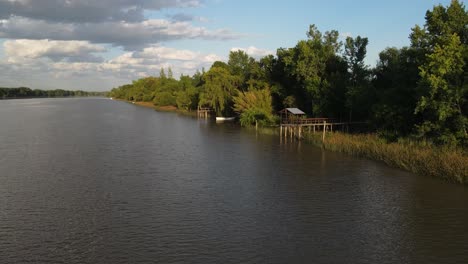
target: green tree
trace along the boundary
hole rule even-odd
[[[230,114],[232,105],[233,96],[237,94],[238,91],[236,85],[236,77],[231,75],[229,71],[223,67],[212,67],[208,72],[204,74],[203,79],[204,82],[203,91],[200,96],[199,106],[208,106],[214,109],[217,115],[226,116]]]
[[[468,26],[468,14],[464,5],[457,0],[453,0],[447,8],[441,5],[435,7],[426,13],[426,22],[423,28],[418,26],[414,28],[411,36],[412,46],[420,52],[420,75],[421,79],[418,86],[420,94],[415,113],[421,115],[422,119],[416,126],[420,136],[434,139],[438,142],[452,144],[460,143],[467,145],[467,104],[468,90],[467,86],[468,56]]]
[[[283,99],[290,95],[294,96],[298,105],[306,111],[316,116],[328,115],[325,107],[332,80],[328,79],[331,75],[327,74],[327,70],[329,65],[330,60],[337,60],[337,54],[341,48],[342,44],[338,41],[338,32],[334,30],[326,32],[322,34],[315,25],[311,25],[307,34],[308,39],[299,41],[295,47],[290,49],[280,49],[277,51],[278,61],[277,67],[281,68],[279,74],[284,76],[279,78],[281,85],[276,87],[283,90],[272,89],[275,93],[277,92],[283,95]]]
[[[167,78],[166,74],[165,73],[164,68],[161,68],[160,70],[159,77],[160,79],[164,79],[163,80]]]
[[[182,90],[176,93],[176,100],[177,106],[179,109],[190,110],[194,109],[198,106],[199,96],[199,91],[193,84],[193,80],[189,76],[185,76],[183,74],[180,78],[179,85],[181,89]]]
[[[269,89],[256,90],[253,90],[245,92],[239,92],[237,96],[233,97],[234,105],[233,107],[234,111],[240,115],[240,121],[242,126],[248,126],[258,122],[264,124],[272,122],[273,118],[272,97]]]
[[[171,67],[169,67],[168,70],[167,78],[172,79],[173,79],[173,73]]]
[[[241,50],[231,51],[229,55],[229,59],[227,64],[232,75],[237,77],[237,82],[239,85],[239,89],[244,90],[248,90],[248,82],[251,78],[251,72],[252,68],[255,64],[255,60],[249,56],[246,52]]]
[[[175,106],[176,104],[176,99],[174,95],[170,92],[168,91],[164,91],[159,93],[155,97],[153,101],[156,106]]]
[[[418,125],[419,131],[422,135],[436,138],[439,142],[455,144],[459,140],[466,140],[466,129],[468,122],[466,114],[466,110],[468,94],[468,86],[466,82],[466,74],[465,70],[466,62],[463,57],[463,53],[466,52],[466,48],[461,43],[458,35],[454,34],[448,38],[446,43],[442,44],[436,44],[434,51],[427,56],[427,62],[420,67],[421,80],[420,85],[426,92],[420,99],[416,108],[416,113],[422,113],[425,119],[422,124]]]
[[[349,110],[349,120],[352,121],[354,111],[354,115],[361,119],[365,118],[370,106],[369,101],[370,103],[372,97],[370,93],[369,71],[364,61],[367,51],[368,39],[358,36],[354,39],[348,36],[346,39],[344,57],[348,65],[349,77],[346,94],[346,105]]]
[[[376,90],[376,100],[372,108],[372,122],[375,128],[388,139],[395,140],[400,137],[408,136],[413,131],[414,125],[417,121],[417,117],[414,113],[418,99],[417,85],[420,79],[418,66],[418,51],[413,48],[406,47],[401,49],[393,48],[388,48],[379,54],[379,60],[374,71],[373,85]]]

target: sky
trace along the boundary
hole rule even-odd
[[[315,24],[320,31],[339,30],[342,41],[348,36],[355,37],[359,35],[369,39],[366,62],[370,67],[376,64],[379,52],[388,47],[401,47],[409,45],[408,35],[416,24],[423,25],[426,11],[439,4],[447,6],[451,0],[295,0],[283,1],[249,0],[43,0],[0,0],[0,87],[15,87],[24,86],[36,89],[58,89],[96,91],[105,91],[146,76],[157,76],[161,68],[171,68],[176,77],[181,74],[190,75],[203,68],[208,69],[215,60],[226,61],[230,51],[241,50],[256,58],[275,53],[277,49],[294,47],[299,40],[306,39],[306,32],[311,24]]]

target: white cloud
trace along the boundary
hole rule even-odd
[[[15,76],[5,81],[2,85],[18,86],[22,85],[45,89],[51,88],[79,89],[90,90],[107,90],[111,88],[145,76],[157,76],[161,68],[171,68],[176,78],[181,74],[191,75],[198,69],[210,67],[214,61],[224,59],[216,54],[208,54],[187,50],[182,50],[156,45],[147,48],[139,52],[127,52],[112,59],[102,62],[84,61],[78,62],[67,60],[55,61],[50,58],[49,53],[58,53],[62,56],[72,56],[69,54],[79,54],[86,51],[100,51],[101,47],[84,42],[60,42],[53,44],[46,40],[42,40],[34,43],[44,42],[48,48],[35,48],[28,52],[22,42],[17,43],[13,41],[8,42],[9,50],[6,54],[6,62],[0,62],[0,76]],[[63,44],[64,48],[58,48],[59,44]],[[82,87],[84,82],[88,87]],[[55,84],[52,88],[50,84]]]
[[[231,51],[236,51],[240,50],[245,52],[250,56],[254,57],[255,58],[260,58],[265,56],[274,54],[274,52],[265,49],[261,49],[254,46],[249,46],[251,47],[243,48],[232,48]]]
[[[22,17],[12,17],[6,20],[0,20],[0,38],[21,39],[43,39],[66,40],[79,40],[88,41],[94,43],[104,43],[123,47],[127,50],[132,50],[141,48],[151,44],[174,40],[183,39],[227,40],[239,38],[243,36],[226,29],[209,30],[204,27],[198,27],[186,22],[172,21],[161,19],[150,19],[138,22],[111,21],[99,23],[57,23],[31,19]]]
[[[4,42],[4,49],[9,61],[13,63],[30,59],[35,59],[43,57],[49,58],[55,61],[59,61],[63,59],[74,60],[94,61],[99,58],[92,53],[99,53],[107,51],[104,47],[92,44],[86,41],[54,41],[46,39],[42,40],[34,40],[20,39],[18,40],[8,40]]]
[[[198,0],[102,0],[88,1],[80,0],[0,0],[0,18],[7,18],[12,15],[47,21],[81,23],[111,21],[140,21],[144,20],[144,10],[158,10],[170,8],[182,8],[199,6],[202,2]]]
[[[170,15],[175,10],[200,6],[205,0],[28,0],[0,0],[0,39],[6,39],[3,45],[3,60],[0,60],[0,86],[18,86],[22,85],[45,89],[54,88],[107,90],[114,86],[129,82],[134,79],[149,75],[157,75],[161,67],[171,67],[176,77],[180,74],[191,74],[203,67],[208,68],[215,60],[224,60],[219,55],[167,47],[167,42],[184,39],[211,40],[228,40],[241,38],[245,36],[229,29],[198,26],[193,22],[207,22],[206,18],[193,16],[182,12],[166,19],[153,19],[145,16],[156,11],[167,10]],[[252,55],[261,54],[261,50],[250,47],[249,51]],[[115,52],[125,53],[115,56]]]

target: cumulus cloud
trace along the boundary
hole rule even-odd
[[[203,67],[208,68],[214,61],[224,59],[215,54],[207,54],[189,50],[169,48],[167,42],[185,39],[212,40],[225,40],[236,39],[246,36],[224,28],[209,28],[192,24],[196,22],[206,22],[206,19],[181,12],[163,19],[155,19],[147,16],[157,11],[168,10],[171,15],[176,10],[200,6],[204,0],[0,0],[0,39],[6,39],[3,46],[4,59],[0,61],[0,86],[15,86],[24,85],[43,89],[56,88],[105,90],[143,76],[157,75],[160,68],[171,67],[175,75],[190,74]],[[251,54],[260,54],[260,50],[248,49]],[[115,52],[122,53],[115,56]]]
[[[139,22],[104,22],[95,24],[91,23],[78,24],[76,23],[53,23],[45,21],[32,20],[28,18],[18,17],[13,17],[7,20],[0,20],[0,38],[43,39],[68,40],[83,40],[95,43],[107,43],[116,46],[121,46],[128,50],[139,49],[150,44],[173,40],[186,39],[225,40],[238,38],[242,36],[227,29],[209,30],[203,27],[194,26],[187,22],[170,21],[162,19],[151,19]]]
[[[194,0],[102,0],[94,1],[72,0],[0,0],[0,18],[8,18],[12,15],[47,21],[81,23],[111,21],[140,21],[144,20],[144,10],[160,10],[166,8],[178,8],[199,6],[202,1]]]
[[[70,61],[94,61],[92,62],[102,61],[102,58],[95,55],[94,53],[106,52],[106,48],[98,45],[91,44],[85,41],[54,41],[46,39],[42,40],[36,40],[20,39],[18,40],[9,40],[4,42],[4,50],[9,62],[15,63],[30,59],[35,59],[45,57],[55,61],[67,60]]]
[[[272,54],[274,54],[274,52],[269,50],[263,49],[258,48],[254,46],[249,46],[251,47],[243,48],[232,48],[231,51],[236,51],[240,50],[245,52],[250,56],[255,58],[259,58]]]
[[[178,49],[157,45],[153,45],[140,51],[126,52],[112,59],[99,62],[89,61],[81,61],[77,62],[70,59],[54,60],[54,56],[60,56],[64,58],[72,58],[76,56],[86,56],[86,54],[103,51],[103,47],[97,46],[86,42],[74,41],[67,42],[63,41],[56,42],[47,40],[33,41],[34,43],[27,41],[5,41],[6,53],[6,61],[0,63],[0,76],[13,76],[3,81],[3,85],[17,86],[22,85],[45,89],[52,88],[80,89],[91,90],[108,90],[113,87],[127,83],[132,80],[146,76],[156,76],[161,68],[171,68],[175,76],[182,74],[191,75],[198,69],[210,67],[214,61],[225,59],[215,54],[209,54],[182,49]],[[37,46],[38,42],[44,43],[44,48]],[[83,82],[88,86],[83,88]],[[27,47],[32,47],[29,52]],[[49,84],[54,84],[53,88]]]
[[[127,52],[113,59],[102,65],[104,68],[108,69],[119,70],[128,67],[141,72],[149,68],[148,75],[155,70],[159,70],[161,68],[171,67],[174,73],[179,74],[191,74],[195,72],[195,70],[211,66],[212,63],[218,60],[224,59],[215,54],[205,54],[188,50],[183,50],[155,45],[146,48],[142,51]]]

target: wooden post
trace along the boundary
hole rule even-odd
[[[326,125],[326,121],[324,121],[323,124],[323,130],[322,139],[322,143],[323,143],[325,139]]]
[[[281,124],[280,126],[280,137],[282,137],[283,130],[283,126]]]

